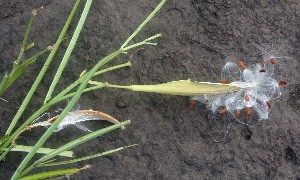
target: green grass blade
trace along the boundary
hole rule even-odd
[[[12,151],[19,152],[30,152],[32,150],[33,146],[26,146],[22,145],[18,145],[14,147],[10,150]],[[40,148],[37,152],[37,153],[42,154],[47,154],[51,152],[56,149],[46,148]],[[71,151],[64,151],[57,155],[67,157],[73,157],[73,152]]]
[[[153,40],[157,38],[161,38],[162,36],[162,34],[160,33],[158,34],[157,34],[151,37],[146,39],[143,41],[136,43],[132,45],[127,46],[123,48],[124,51],[128,51],[130,49],[135,48],[139,46],[146,45],[157,45],[157,43],[154,43],[150,41]]]
[[[87,1],[81,16],[76,28],[74,32],[70,42],[66,51],[60,65],[50,86],[44,101],[44,104],[50,100],[52,96],[52,94],[57,84],[66,65],[73,50],[75,46],[80,33],[82,29],[89,11],[90,7],[92,3],[92,0],[87,0]]]
[[[25,49],[23,50],[26,51],[32,48],[33,46],[34,48],[35,43],[33,42],[31,43],[26,45]]]
[[[46,53],[47,51],[48,53],[48,49],[47,48],[43,50],[36,54],[30,58],[26,60],[20,65],[18,65],[14,66],[14,67],[9,76],[10,76],[9,81],[5,88],[6,91],[19,77],[27,68],[30,64],[34,63],[36,59],[37,58],[42,55]]]
[[[3,135],[5,136],[1,136],[0,139],[0,151],[1,149],[1,145],[9,139],[9,136],[7,135]]]
[[[58,162],[50,163],[42,163],[37,166],[39,167],[46,166],[50,167],[48,166],[53,166],[69,164],[79,162],[84,161],[98,157],[99,157],[111,154],[128,148],[131,147],[138,145],[136,144],[128,146],[126,146],[122,147],[107,151],[100,153],[98,153],[94,155],[87,156],[80,158],[73,159],[71,160]]]
[[[121,47],[121,48],[125,48],[132,39],[138,34],[149,21],[153,18],[156,13],[160,10],[167,0],[162,0],[157,6],[148,16],[140,25],[130,36],[124,43]]]
[[[80,78],[63,91],[49,102],[41,107],[40,109],[35,112],[32,116],[28,118],[26,122],[25,122],[12,134],[12,138],[10,138],[10,141],[15,138],[15,135],[19,134],[20,130],[21,131],[34,120],[37,118],[51,106],[62,101],[72,97],[75,95],[75,92],[67,94],[65,93],[67,93],[82,82],[82,79],[80,79],[84,77],[80,77]],[[94,76],[98,75],[114,70],[125,67],[131,66],[131,64],[128,60],[128,62],[114,66],[98,71],[94,74]],[[102,85],[95,86],[87,88],[85,88],[83,92],[87,92],[98,89],[106,87],[106,84],[103,83]]]
[[[6,91],[19,77],[20,77],[27,68],[28,66],[29,65],[35,62],[35,59],[30,59],[30,61],[25,62],[27,63],[23,63],[20,65],[16,66],[16,67],[13,71],[13,75],[12,73],[7,84],[5,88]]]
[[[77,0],[64,26],[62,31],[59,36],[53,49],[49,55],[43,67],[40,72],[31,88],[25,98],[18,111],[15,116],[6,132],[6,134],[8,134],[9,135],[15,126],[17,122],[23,113],[28,104],[37,88],[39,84],[43,78],[59,47],[67,31],[75,13],[80,2],[80,0]]]
[[[79,168],[71,168],[69,169],[60,170],[50,171],[44,172],[28,176],[18,179],[20,180],[38,180],[43,179],[56,177],[74,173],[80,170]]]
[[[36,14],[33,14],[32,12],[31,16],[28,26],[26,30],[24,38],[22,44],[20,52],[17,59],[15,63],[15,65],[19,65],[22,57],[24,53],[26,46],[27,41],[32,25],[35,18]]]
[[[89,81],[93,76],[97,70],[105,64],[112,60],[114,58],[119,55],[123,52],[122,50],[118,50],[118,51],[112,53],[104,58],[100,61],[87,73],[86,77],[83,81],[70,101],[67,107],[63,110],[61,114],[52,125],[48,129],[39,140],[34,147],[31,152],[27,154],[27,155],[21,163],[18,168],[15,172],[13,176],[13,180],[19,178],[20,174],[32,158],[36,152],[45,142],[50,136],[59,124],[74,106],[77,102],[84,90]]]
[[[111,131],[125,126],[129,124],[131,122],[128,120],[126,121],[124,121],[118,124],[115,124],[102,129],[96,131],[83,136],[66,144],[59,148],[58,148],[50,153],[47,154],[38,160],[38,162],[43,162],[48,160],[54,157],[58,154],[62,152],[73,148],[88,141],[107,133]]]
[[[20,130],[21,131],[34,120],[40,116],[43,113],[51,106],[62,101],[72,97],[75,95],[75,92],[67,94],[65,93],[67,93],[82,82],[82,79],[80,79],[84,77],[80,77],[80,78],[63,91],[52,100],[46,104],[45,104],[31,116],[28,118],[26,122],[25,122],[13,133],[11,139],[10,137],[10,141],[15,138],[15,135],[19,134]],[[94,76],[98,75],[114,70],[125,67],[131,66],[131,64],[130,62],[126,62],[126,63],[121,64],[111,67],[98,71],[94,74]],[[103,83],[102,85],[94,86],[93,87],[85,88],[83,92],[87,92],[98,89],[106,87],[106,84]]]
[[[112,53],[104,58],[95,65],[89,72],[84,75],[85,77],[81,83],[73,97],[70,101],[67,107],[63,110],[61,114],[52,125],[48,129],[44,134],[39,140],[33,148],[32,151],[27,154],[27,155],[21,163],[16,171],[13,176],[12,179],[17,179],[24,175],[34,167],[32,166],[31,166],[24,171],[23,171],[36,152],[45,142],[50,136],[59,124],[74,106],[77,102],[81,95],[84,91],[88,83],[94,75],[102,66],[111,61],[111,60],[119,55],[125,51],[122,47],[120,49]],[[152,14],[152,17],[146,19],[146,23],[143,22],[144,26],[153,16]],[[133,37],[141,30],[141,27],[138,31]],[[87,0],[86,4],[90,2],[91,1]],[[165,3],[166,0],[161,1]],[[118,124],[116,125],[122,125],[122,123]],[[162,6],[162,4],[159,5]],[[154,9],[157,10],[157,8]]]
[[[3,148],[8,146],[22,130],[34,120],[39,117],[42,113],[49,109],[51,106],[64,100],[66,100],[72,97],[77,93],[75,92],[71,93],[59,98],[55,98],[46,104],[44,105],[38,110],[25,122],[12,134],[8,141],[5,142],[5,145],[3,145]],[[103,83],[102,85],[95,86],[87,88],[85,88],[83,92],[87,92],[98,89],[106,87],[107,86]],[[0,159],[3,159],[8,152],[10,150],[6,150],[0,157]],[[9,148],[12,148],[12,144],[11,147]]]
[[[29,65],[32,60],[35,59],[49,51],[48,47],[47,49],[46,47],[45,49],[37,53],[31,57],[25,60],[21,65],[22,66],[24,66],[27,65],[25,66]]]
[[[7,84],[9,80],[9,76],[6,74],[8,73],[6,73],[1,81],[0,86],[0,97],[2,95],[6,88]]]
[[[20,176],[22,177],[23,176],[31,170],[38,164],[42,162],[44,162],[50,159],[51,159],[60,153],[68,150],[75,147],[88,141],[104,134],[116,129],[120,128],[129,124],[131,122],[128,120],[118,124],[112,125],[106,128],[104,128],[88,134],[70,142],[51,152],[47,154],[38,160],[33,164],[23,171]]]
[[[86,72],[80,76],[78,80],[77,80],[69,86],[63,90],[63,91],[53,98],[53,101],[59,100],[59,102],[61,98],[65,99],[66,96],[68,96],[68,98],[73,96],[76,93],[71,93],[67,95],[66,94],[69,92],[81,83],[86,76],[87,74]],[[130,67],[131,65],[130,61],[128,61],[128,62],[114,66],[110,67],[107,68],[96,72],[97,73],[94,73],[93,77],[110,71],[115,70],[126,67]],[[87,88],[82,92],[87,92],[93,90],[100,89],[98,88],[106,87],[105,85],[103,86],[98,86],[97,88],[91,87],[93,88]],[[52,103],[52,100],[51,101]]]

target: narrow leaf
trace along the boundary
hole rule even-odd
[[[0,145],[1,145],[9,139],[9,135],[3,135],[5,136],[1,136],[0,139]]]
[[[79,168],[70,168],[72,169],[57,170],[53,171],[49,171],[36,174],[35,174],[18,179],[20,180],[31,180],[44,179],[54,177],[61,176],[74,173],[80,170]]]
[[[45,156],[38,160],[38,162],[42,162],[50,159],[64,151],[65,151],[77,146],[97,137],[107,133],[111,131],[116,129],[121,128],[129,124],[131,122],[128,120],[118,124],[112,125],[94,132],[90,133],[79,138],[68,143],[45,155]]]
[[[11,149],[11,151],[22,152],[29,152],[31,151],[33,147],[31,146],[17,145],[17,146]],[[42,154],[47,154],[53,151],[54,150],[56,149],[46,148],[41,148],[36,152]],[[59,154],[57,155],[61,156],[68,157],[73,157],[73,152],[71,151],[64,151]]]
[[[39,164],[38,166],[53,166],[69,164],[77,162],[84,161],[98,157],[99,157],[111,154],[128,148],[131,147],[138,145],[136,144],[132,144],[134,145],[126,146],[122,147],[107,151],[100,153],[99,153],[92,155],[79,158],[66,161],[56,162],[50,163],[48,162]]]
[[[9,78],[10,77],[6,74],[5,74],[0,84],[0,95],[2,95],[2,94],[5,90],[7,88],[5,88],[7,85]]]
[[[24,50],[25,51],[31,49],[33,46],[34,48],[34,42],[31,43],[26,45],[26,46]]]
[[[35,59],[30,59],[32,60],[25,62],[27,63],[22,63],[20,66],[16,67],[15,71],[9,79],[9,81],[6,87],[4,88],[6,89],[12,85],[23,73],[26,69],[27,69],[28,65],[33,64],[31,63],[35,62]]]

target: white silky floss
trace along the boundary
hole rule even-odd
[[[246,109],[246,114],[250,115],[253,109],[258,116],[260,120],[268,119],[269,109],[270,111],[271,106],[270,102],[277,101],[281,95],[281,91],[280,86],[287,84],[284,82],[279,82],[272,77],[274,74],[274,65],[276,62],[276,60],[271,58],[269,61],[265,61],[261,64],[256,64],[252,66],[248,67],[244,66],[240,67],[237,64],[229,62],[224,66],[221,73],[221,77],[222,81],[228,82],[228,85],[233,86],[240,87],[241,89],[237,91],[225,94],[220,95],[204,96],[197,96],[192,98],[192,100],[195,100],[205,104],[214,112],[218,111],[220,107],[227,108],[221,113],[228,112],[227,111],[234,115],[234,119],[239,119],[240,114],[240,110],[247,108]]]

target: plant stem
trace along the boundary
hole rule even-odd
[[[31,61],[29,60],[35,59],[49,51],[48,47],[47,49],[46,47],[45,49],[37,53],[28,59],[23,62]]]
[[[145,39],[145,40],[129,46],[123,48],[124,50],[125,51],[126,51],[133,48],[143,45],[147,44],[150,45],[156,45],[156,43],[153,43],[149,41],[156,39],[157,38],[163,37],[162,36],[162,34],[160,33],[158,34],[157,34],[149,38]]]
[[[25,49],[25,48],[29,34],[34,20],[36,15],[32,13],[31,16],[28,27],[27,27],[24,38],[22,44],[20,52],[17,59],[15,63],[15,65],[19,65],[22,57],[24,53]]]
[[[30,152],[32,148],[32,146],[31,146],[18,145],[16,146],[15,147],[11,149],[11,151],[20,152]],[[40,148],[37,152],[37,153],[46,154],[50,153],[52,151],[56,149],[46,148]],[[68,157],[73,157],[73,152],[71,151],[65,151],[60,154],[58,155]]]
[[[59,67],[52,82],[44,101],[44,104],[51,99],[52,94],[57,84],[66,65],[73,50],[75,46],[80,33],[82,29],[89,11],[92,1],[93,0],[87,0],[87,2],[85,6],[77,26],[74,32],[71,40],[66,51]]]
[[[148,16],[144,21],[129,37],[121,47],[121,48],[125,48],[132,39],[138,34],[149,21],[153,18],[156,13],[160,10],[167,0],[162,0],[158,5]]]
[[[10,153],[10,151],[13,147],[12,143],[6,150],[5,148],[5,151],[1,154],[0,158],[0,162],[3,158],[4,160],[5,155],[6,156],[9,151]],[[4,147],[3,145],[2,147]]]
[[[60,46],[60,44],[66,33],[79,4],[80,0],[77,0],[67,20],[63,29],[56,42],[56,44],[48,57],[44,65],[36,79],[34,83],[29,91],[20,107],[17,112],[9,127],[6,132],[7,135],[10,135],[11,132],[15,126],[19,119],[23,113],[28,104],[37,88],[39,84],[43,78],[46,72],[56,53],[56,52]]]
[[[95,138],[107,133],[111,131],[125,126],[129,124],[131,122],[128,120],[118,124],[112,125],[110,126],[96,131],[83,136],[64,145],[60,147],[45,155],[34,163],[21,173],[21,177],[23,176],[35,167],[38,166],[39,163],[44,162],[52,158],[61,153],[71,149],[77,146]]]
[[[20,69],[22,74],[23,72],[23,70],[22,69],[27,66],[36,61],[35,60],[35,59],[49,51],[47,48],[37,53],[28,59],[22,62],[23,63],[19,65],[15,67],[14,67],[9,76],[9,80],[4,89],[3,92],[7,90],[17,79],[21,74],[17,71],[20,71]],[[1,91],[0,94],[1,96]]]
[[[53,171],[49,171],[45,172],[32,175],[28,176],[25,177],[20,179],[21,180],[30,180],[45,179],[49,179],[47,178],[51,179],[58,176],[62,176],[67,174],[71,174],[77,172],[82,169],[76,168],[72,168],[68,169],[58,170]]]
[[[10,136],[9,140],[8,140],[3,144],[1,148],[5,148],[5,151],[1,154],[0,158],[0,162],[2,160],[13,147],[12,142],[19,134],[19,133],[37,118],[44,112],[47,110],[53,105],[59,102],[70,98],[74,96],[75,94],[75,92],[73,92],[65,95],[59,98],[54,98],[46,104],[44,105],[37,111],[24,123]],[[99,85],[88,88],[85,88],[83,92],[87,92],[105,87],[106,87],[106,84],[103,83],[102,85]],[[9,148],[6,148],[9,145],[10,144]]]
[[[50,167],[48,166],[53,166],[69,164],[79,162],[84,161],[98,157],[104,156],[118,151],[123,150],[130,147],[136,146],[139,144],[134,144],[132,145],[121,147],[114,149],[110,150],[100,153],[92,155],[79,158],[69,160],[65,161],[58,162],[54,162],[50,161],[52,162],[46,161],[48,162],[43,161],[46,163],[39,163],[37,166],[39,167],[46,166]]]
[[[126,67],[130,67],[131,66],[131,62],[129,60],[128,62],[114,66],[110,67],[107,68],[99,71],[94,74],[94,76],[96,76],[110,71],[121,68]]]
[[[9,140],[6,141],[2,147],[4,148],[8,146],[16,137],[22,130],[36,119],[43,113],[49,109],[49,108],[55,104],[67,99],[70,98],[75,95],[75,92],[67,94],[67,93],[79,84],[81,83],[86,74],[82,76],[72,84],[55,97],[50,101],[46,104],[45,104],[30,117],[10,136]],[[94,74],[94,76],[114,70],[125,67],[129,66],[132,64],[129,62],[126,63],[107,68],[99,71]],[[85,88],[84,92],[87,92],[105,87],[106,87],[106,84],[102,84],[97,86],[94,86],[89,88]],[[0,156],[0,160],[2,160],[9,151],[9,149],[5,149],[7,150]]]
[[[67,93],[79,84],[87,77],[88,73],[85,74],[81,76],[81,77],[55,97],[52,100],[45,104],[37,111],[24,123],[11,135],[9,140],[4,143],[3,148],[6,148],[24,128],[28,125],[41,114],[47,110],[53,105],[59,102],[67,99],[74,96],[77,92],[67,94]],[[96,72],[93,76],[97,75],[113,70],[123,67],[130,66],[130,62],[128,62],[123,64],[115,66]],[[107,56],[100,61],[106,60],[105,61],[103,65],[104,65],[114,57],[122,53],[123,53],[123,49],[121,49]],[[108,86],[104,83],[89,88],[85,88],[82,92],[86,92],[102,88]],[[8,150],[6,150],[0,157],[0,161],[3,159],[8,152]],[[139,46],[143,45],[145,43],[143,43],[138,42]],[[131,46],[138,47],[135,44]],[[117,55],[113,54],[117,53]]]
[[[23,171],[29,162],[33,157],[36,153],[39,148],[42,147],[45,142],[50,136],[63,119],[66,116],[76,103],[86,88],[86,86],[97,71],[104,65],[109,62],[114,58],[124,52],[124,49],[127,45],[141,30],[156,13],[162,6],[166,1],[167,0],[162,0],[161,2],[154,10],[146,19],[137,29],[125,42],[121,47],[120,49],[112,53],[105,57],[94,66],[89,72],[84,75],[84,78],[81,83],[74,95],[67,106],[64,109],[54,123],[48,129],[39,140],[33,148],[31,152],[29,152],[25,158],[23,160],[15,172],[12,178],[13,179],[17,179],[21,176],[22,176],[28,172],[27,169]],[[92,0],[87,0],[86,5],[86,6],[90,6]],[[133,47],[136,47],[145,44],[149,44],[147,41],[136,46]],[[33,168],[34,163],[33,165],[29,167]],[[29,101],[31,97],[27,100]],[[120,124],[116,124],[118,125],[122,124],[121,122]],[[25,109],[26,105],[24,108]]]
[[[9,75],[6,74],[8,73],[6,73],[1,81],[0,86],[0,97],[2,95],[6,88],[6,86],[9,80]]]
[[[2,147],[5,148],[13,141],[18,134],[20,132],[29,124],[41,114],[47,110],[48,108],[57,103],[61,101],[69,98],[74,96],[77,92],[66,94],[67,93],[79,84],[87,77],[88,73],[86,73],[77,80],[75,82],[65,89],[59,94],[46,104],[45,104],[37,111],[24,123],[15,131],[8,141],[6,141]],[[93,76],[116,69],[130,65],[130,62],[127,62],[127,63],[108,68],[97,72],[92,75]],[[104,65],[114,57],[119,55],[119,54],[123,53],[124,49],[119,49],[119,50],[107,56],[100,61],[106,60],[105,61],[103,65]],[[86,92],[94,90],[105,87],[107,87],[107,84],[103,83],[96,86],[94,86],[89,88],[85,88],[82,92]],[[134,47],[140,46],[145,44],[145,39],[144,41],[131,45],[134,46],[130,48],[130,49]],[[0,162],[8,152],[9,151],[5,151],[0,157]],[[152,37],[160,37],[156,35]],[[151,37],[147,39],[154,39]],[[117,53],[117,55],[113,54]]]
[[[89,81],[93,76],[96,71],[105,64],[123,52],[122,50],[119,50],[112,53],[104,58],[100,61],[87,73],[86,77],[81,84],[67,106],[65,108],[53,124],[53,125],[48,128],[48,129],[39,140],[33,148],[31,152],[28,153],[21,163],[18,168],[15,172],[12,178],[12,179],[16,179],[19,178],[20,174],[35,154],[37,150],[41,147],[50,136],[59,124],[74,106],[80,97]],[[87,3],[89,2],[91,1],[87,1]]]
[[[86,76],[86,74],[83,75],[77,80],[69,86],[66,88],[60,93],[55,97],[54,96],[53,100],[62,98],[64,96],[70,91],[82,82],[82,81]],[[122,64],[107,68],[99,71],[94,74],[93,76],[99,75],[110,71],[125,67],[130,66],[131,66],[131,63],[129,62]]]

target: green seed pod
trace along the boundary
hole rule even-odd
[[[136,85],[124,86],[114,85],[107,83],[106,82],[107,87],[110,87],[128,89],[134,91],[147,92],[165,94],[171,95],[188,96],[212,95],[222,94],[240,90],[242,88],[228,84],[217,83],[203,82],[193,82],[189,80],[178,80],[180,81],[176,81],[159,84],[151,85]],[[92,81],[91,84],[97,84],[96,82]]]

